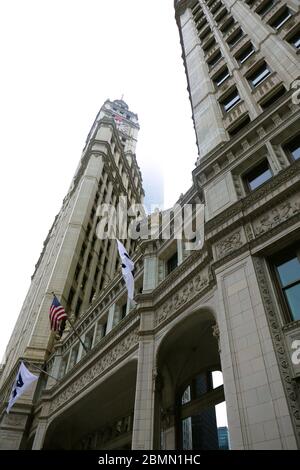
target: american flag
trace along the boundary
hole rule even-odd
[[[63,319],[67,319],[67,315],[64,309],[58,300],[56,296],[54,296],[50,309],[49,314],[51,330],[55,331],[59,331],[60,323]]]
[[[121,116],[117,115],[114,116],[114,117],[117,127],[118,127],[123,120],[123,118]]]

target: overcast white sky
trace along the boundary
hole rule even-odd
[[[100,107],[107,98],[116,99],[122,95],[132,111],[138,114],[141,128],[136,158],[145,171],[160,167],[164,173],[165,205],[170,206],[191,185],[191,172],[197,157],[194,134],[178,31],[174,15],[173,0],[10,0],[0,2],[1,82],[0,130],[1,158],[1,302],[0,325],[0,356],[2,356],[26,294],[33,271],[49,229],[66,193],[81,155],[87,134]]]

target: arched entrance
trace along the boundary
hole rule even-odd
[[[195,449],[199,450],[228,448],[228,434],[226,409],[218,343],[213,334],[213,328],[216,323],[213,313],[206,308],[190,315],[173,326],[163,339],[159,347],[157,358],[156,413],[155,442],[155,447],[166,449]]]

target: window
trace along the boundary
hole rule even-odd
[[[288,315],[288,320],[300,320],[300,254],[296,247],[292,247],[280,254],[273,260],[275,268],[277,280],[280,287],[282,296]]]
[[[227,67],[221,71],[213,80],[216,86],[218,87],[225,82],[230,75]]]
[[[81,269],[81,265],[78,263],[75,270],[75,280],[79,280],[78,279]]]
[[[208,41],[207,42],[203,48],[203,50],[207,53],[216,43],[216,41],[214,37],[212,38]]]
[[[239,94],[236,88],[234,91],[230,93],[227,97],[220,102],[225,112],[229,112],[235,105],[241,101]]]
[[[94,299],[95,293],[96,292],[94,286],[91,290],[90,298],[89,299],[89,303],[92,303]]]
[[[71,306],[73,299],[75,295],[75,291],[73,287],[71,287],[68,298],[67,303],[70,307]]]
[[[77,363],[78,359],[79,348],[79,344],[77,344],[72,348],[70,360],[69,364],[68,369],[69,370]]]
[[[248,115],[246,117],[241,120],[238,124],[229,130],[228,131],[230,137],[233,137],[239,133],[250,121],[250,119]]]
[[[127,302],[125,303],[121,306],[121,315],[120,319],[121,319],[125,318],[127,310]]]
[[[241,38],[242,38],[244,34],[241,28],[239,28],[234,34],[230,36],[230,37],[227,41],[228,44],[231,49]]]
[[[75,310],[75,316],[77,317],[79,315],[81,306],[82,304],[82,299],[80,298],[78,298]]]
[[[236,56],[237,61],[241,64],[245,62],[255,51],[253,46],[250,42],[250,44],[238,54]]]
[[[218,52],[212,56],[209,60],[208,63],[209,67],[212,67],[221,59],[222,55],[220,51],[216,51]]]
[[[285,7],[281,14],[274,20],[270,23],[270,26],[277,30],[279,30],[288,20],[292,15],[292,14],[291,10],[287,7]]]
[[[260,15],[260,16],[264,16],[273,6],[275,4],[275,0],[269,0],[265,2],[256,10],[256,13]]]
[[[232,26],[234,25],[234,21],[233,17],[230,17],[221,28],[220,28],[223,34],[227,33]]]
[[[267,159],[266,159],[259,164],[246,173],[243,177],[246,187],[248,191],[252,191],[259,187],[261,185],[272,177],[272,173],[270,169],[269,164]]]
[[[167,275],[168,275],[177,267],[178,263],[178,257],[177,252],[171,256],[167,261],[166,265],[167,271]]]
[[[284,150],[291,156],[293,160],[298,160],[300,157],[300,134],[299,134],[296,136],[289,142],[284,146]]]
[[[271,72],[266,63],[264,61],[251,75],[247,77],[248,80],[253,87],[256,87],[269,76]]]
[[[285,86],[281,86],[275,93],[271,95],[271,97],[260,103],[260,105],[262,108],[264,110],[270,107],[271,106],[280,98],[285,94],[286,90],[284,87]]]
[[[94,332],[94,328],[90,329],[85,335],[84,340],[84,344],[87,350],[87,351],[91,350],[93,341]]]
[[[288,40],[289,43],[297,49],[300,49],[300,31],[298,31],[292,35]]]

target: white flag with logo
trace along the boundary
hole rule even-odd
[[[121,259],[122,265],[122,274],[127,288],[128,294],[128,298],[133,301],[134,293],[134,278],[132,272],[134,268],[134,263],[130,258],[123,244],[118,240],[117,239],[118,251]]]
[[[9,413],[10,410],[18,398],[29,388],[32,383],[38,379],[38,376],[35,375],[30,372],[26,367],[22,361],[15,381],[12,390],[6,412]]]

